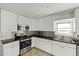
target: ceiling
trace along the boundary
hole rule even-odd
[[[35,18],[44,16],[55,13],[69,9],[79,7],[79,3],[0,3],[0,8],[2,8],[10,10],[10,11],[18,13],[28,17]]]

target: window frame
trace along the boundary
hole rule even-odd
[[[75,18],[68,18],[70,19],[59,20],[55,20],[54,23],[54,30],[56,35],[61,35],[68,36],[72,36],[73,34],[74,31],[75,33]],[[71,23],[70,28],[71,26],[71,29],[70,34],[62,33],[58,33],[57,29],[58,31],[57,26],[57,24],[62,24],[63,23]]]

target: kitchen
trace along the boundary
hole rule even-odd
[[[79,19],[78,21],[79,17],[78,18],[79,14],[79,4],[77,3],[64,4],[60,3],[62,4],[55,3],[57,4],[50,3],[44,4],[45,3],[38,4],[40,3],[34,4],[30,4],[32,3],[26,4],[28,3],[23,4],[19,3],[20,4],[14,3],[16,4],[11,4],[7,3],[9,4],[2,3],[4,4],[0,4],[0,56],[79,56]],[[56,4],[56,8],[53,10],[54,7],[51,6],[55,6]],[[65,7],[68,6],[67,8]],[[55,9],[57,8],[58,10]],[[63,4],[63,8],[62,6]],[[33,7],[35,8],[32,8]],[[58,9],[59,8],[61,9]]]

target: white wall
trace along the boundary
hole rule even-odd
[[[9,38],[14,38],[14,33],[10,32],[0,32],[0,40],[11,39]]]

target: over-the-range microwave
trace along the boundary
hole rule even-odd
[[[17,24],[17,30],[21,31],[28,30],[29,30],[29,25],[23,25]]]

